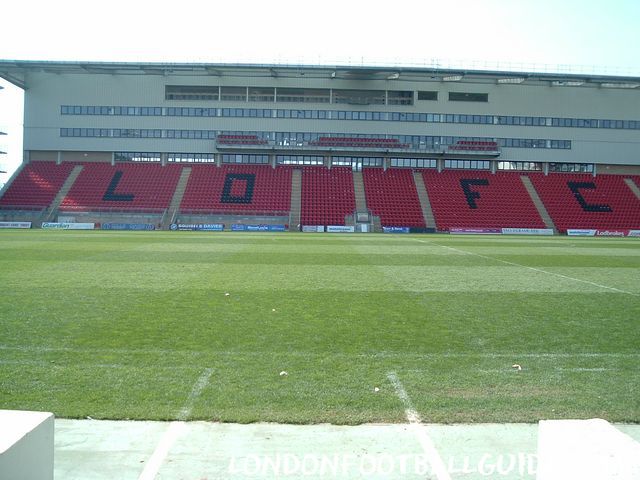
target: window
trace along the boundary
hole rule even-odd
[[[355,157],[337,156],[332,158],[331,163],[334,166],[347,166],[351,167],[354,171],[360,171],[364,167],[383,167],[383,158],[379,157]]]
[[[413,105],[413,91],[400,91],[389,90],[387,93],[387,105]]]
[[[467,160],[445,159],[445,168],[450,169],[485,170],[490,170],[490,162],[485,160]]]
[[[221,100],[226,101],[240,101],[244,102],[247,98],[247,91],[246,87],[221,87]]]
[[[390,158],[390,167],[411,168],[437,168],[437,159],[427,159],[405,158]]]
[[[274,102],[275,98],[275,92],[273,87],[249,87],[249,102]]]
[[[549,148],[554,149],[571,149],[571,141],[569,140],[550,140],[549,143]]]
[[[438,99],[438,92],[436,91],[418,91],[418,100],[421,101],[437,101]]]
[[[478,102],[488,102],[488,93],[480,93],[458,92],[449,92],[449,101],[455,101]]]
[[[213,100],[219,100],[219,86],[185,85],[165,85],[165,100]]]
[[[340,104],[365,105],[385,105],[385,91],[381,90],[333,90],[333,103]]]
[[[549,163],[549,172],[558,172],[581,173],[593,173],[594,169],[594,164],[587,164],[565,163]]]
[[[185,139],[211,139],[215,138],[215,132],[208,130],[166,130],[166,138]]]
[[[324,164],[324,156],[312,156],[290,155],[276,155],[276,163],[280,165],[320,165],[320,166]]]
[[[168,153],[167,156],[167,162],[174,163],[215,163],[215,155],[208,153]]]
[[[153,152],[114,152],[114,158],[116,162],[161,162],[161,153]]]
[[[269,164],[269,155],[240,154],[222,154],[222,163],[243,164]]]
[[[515,138],[500,138],[502,139],[497,139],[498,143],[501,147],[514,148],[525,148],[548,149],[546,148],[555,149],[571,149],[571,140],[557,140],[537,139]]]
[[[520,161],[516,162],[502,161],[498,161],[498,170],[506,170],[529,171],[542,171],[542,164],[538,162],[522,162]]]
[[[161,107],[140,107],[140,115],[143,116],[160,116],[162,115],[162,111]]]
[[[316,89],[294,88],[277,88],[276,96],[276,102],[289,102],[312,103],[330,103],[330,89]]]

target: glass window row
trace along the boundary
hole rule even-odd
[[[172,163],[215,163],[216,159],[214,153],[166,153],[166,161]],[[332,166],[359,166],[380,167],[384,164],[382,157],[352,157],[336,156],[331,159]],[[159,152],[114,152],[114,158],[116,162],[161,162],[163,154]],[[276,163],[280,165],[323,165],[325,161],[324,156],[310,155],[276,155]],[[221,157],[222,163],[251,164],[269,164],[269,156],[257,154],[223,154]],[[390,159],[390,167],[423,168],[437,168],[437,159],[409,158],[400,158],[394,157]],[[450,169],[463,169],[490,170],[490,161],[482,160],[444,159],[444,167]],[[593,173],[595,168],[594,164],[564,163],[549,163],[549,172],[584,173]],[[498,161],[497,170],[538,171],[543,171],[543,164],[539,162],[515,161]]]
[[[423,168],[437,168],[437,159],[427,159],[405,158],[390,158],[390,166],[393,167]]]
[[[445,159],[444,164],[445,169],[462,169],[485,170],[490,170],[490,161],[486,160],[467,160],[449,159]]]
[[[529,171],[542,171],[542,163],[538,162],[514,161],[499,161],[497,165],[498,170],[506,170]]]
[[[590,173],[594,173],[594,164],[588,164],[566,163],[549,163],[549,172],[567,172]]]
[[[324,165],[324,157],[322,156],[291,155],[276,155],[276,163],[284,165]]]
[[[385,121],[470,124],[551,127],[578,128],[628,129],[640,129],[640,120],[588,119],[548,117],[491,115],[400,112],[323,110],[276,109],[231,108],[179,107],[140,107],[118,106],[83,106],[61,105],[61,115],[101,115],[124,116],[176,116],[199,117],[229,117],[315,119],[332,120]]]
[[[368,138],[377,139],[390,138],[397,139],[400,143],[409,145],[409,148],[419,150],[437,149],[443,146],[453,145],[460,141],[496,141],[501,147],[510,148],[567,149],[571,149],[571,140],[563,140],[514,138],[495,138],[479,137],[445,136],[395,135],[297,132],[257,132],[235,131],[193,130],[129,129],[68,128],[60,128],[60,137],[126,138],[198,139],[215,140],[218,135],[254,135],[259,139],[264,140],[275,146],[301,146],[312,141],[316,141],[321,137],[360,138]]]
[[[413,105],[414,91],[376,90],[333,89],[302,88],[248,87],[187,85],[165,85],[165,100],[195,100],[259,102],[284,102],[364,104]]]
[[[176,163],[215,163],[215,155],[212,153],[167,153],[167,162]]]
[[[332,165],[339,166],[353,166],[355,165],[361,167],[365,166],[374,167],[383,167],[383,157],[362,157],[340,156],[334,156],[331,161]]]
[[[269,155],[245,154],[222,154],[222,163],[249,164],[269,164]]]
[[[162,154],[158,152],[114,152],[114,158],[116,162],[161,162]]]

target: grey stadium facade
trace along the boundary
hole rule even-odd
[[[568,172],[640,174],[640,78],[601,76],[416,68],[286,65],[58,62],[0,60],[0,77],[25,90],[24,137],[24,160],[86,161],[127,161],[245,163],[351,165],[355,170],[368,166],[456,169],[561,171]],[[384,144],[372,143],[327,146],[317,139],[343,136],[348,138],[395,139],[403,148],[384,149]],[[490,142],[495,151],[464,151],[450,146],[466,142]],[[227,144],[216,139],[234,137],[260,138],[260,142]]]

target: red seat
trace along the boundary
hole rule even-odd
[[[348,167],[334,167],[330,169],[323,167],[303,167],[302,180],[301,211],[301,224],[306,225],[345,225],[345,215],[352,215],[355,211],[355,199],[352,170]]]
[[[44,208],[50,205],[72,170],[76,164],[70,162],[66,162],[59,165],[51,161],[35,161],[25,165],[21,172],[14,180],[0,200],[0,206],[9,207],[21,207]]]
[[[404,226],[425,228],[425,223],[416,188],[411,170],[401,169],[389,169],[385,171],[380,168],[364,168],[363,176],[367,205],[374,215],[380,216],[382,226]]]
[[[114,167],[107,163],[92,163],[86,162],[82,171],[61,204],[61,210],[79,210],[83,211],[117,209],[132,211],[161,211],[168,208],[176,187],[182,169],[182,165],[169,165],[165,166],[155,163],[117,163]],[[117,179],[117,171],[119,178],[118,182],[112,185]]]
[[[534,174],[530,177],[539,195],[558,229],[562,231],[573,228],[596,229],[635,229],[640,228],[640,201],[624,181],[624,176],[603,174],[595,177],[589,174],[552,173],[546,176],[542,174]],[[574,192],[569,182],[573,182]]]
[[[438,229],[447,230],[453,227],[486,228],[546,228],[520,178],[521,173],[511,172],[499,172],[494,174],[484,171],[448,170],[440,173],[430,170],[423,170],[423,176]],[[486,181],[487,185],[469,183],[470,201],[461,184],[462,179]],[[474,204],[476,208],[471,207],[470,202]]]
[[[219,168],[214,165],[194,165],[180,207],[182,211],[199,210],[222,213],[239,212],[250,212],[269,215],[288,213],[290,209],[291,185],[291,169],[283,165],[275,169],[268,165],[223,165]],[[223,192],[228,174],[246,174],[253,175],[254,185],[252,193],[247,190],[248,184],[239,177],[231,181],[229,194],[238,201],[223,198]]]

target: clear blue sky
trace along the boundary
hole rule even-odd
[[[184,0],[168,3],[144,0],[114,0],[100,3],[74,0],[42,1],[21,0],[3,4],[0,31],[0,59],[138,61],[178,61],[235,62],[439,64],[445,66],[596,73],[640,76],[640,0],[442,0],[395,0],[391,2],[348,0],[279,0],[263,1],[236,0],[230,2]],[[0,164],[12,170],[20,161],[21,146],[15,145],[20,127],[19,97],[8,89],[0,92],[0,125],[10,132],[11,143],[0,137],[0,145],[9,143],[10,154]],[[0,184],[7,179],[0,175]]]

